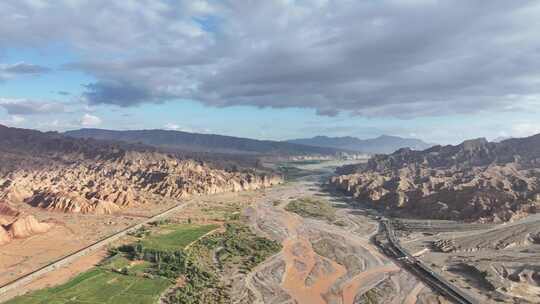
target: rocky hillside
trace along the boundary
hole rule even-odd
[[[189,159],[182,159],[141,146],[130,146],[85,139],[68,138],[56,133],[42,133],[38,131],[0,127],[0,202],[5,202],[0,208],[4,218],[10,216],[9,223],[4,219],[2,237],[16,237],[16,233],[9,232],[15,219],[22,217],[14,214],[17,204],[25,204],[53,211],[101,214],[110,214],[132,205],[152,203],[156,196],[181,200],[194,195],[246,190],[267,187],[281,182],[281,177],[267,172],[251,171],[228,171],[217,169]]]
[[[23,214],[15,209],[14,207],[4,201],[0,201],[0,245],[10,242],[13,238],[24,238],[35,234],[47,232],[51,228],[52,224],[39,222],[31,215]]]
[[[489,142],[484,139],[469,140],[455,146],[436,146],[423,151],[415,151],[408,149],[401,149],[392,154],[375,156],[365,165],[343,167],[338,172],[342,175],[332,178],[331,182],[339,188],[351,194],[359,200],[370,202],[382,208],[419,217],[446,219],[459,219],[473,221],[507,221],[535,212],[540,205],[540,134],[529,138],[511,139],[496,143]]]

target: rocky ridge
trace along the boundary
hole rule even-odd
[[[135,204],[143,204],[147,202],[147,193],[175,199],[184,199],[193,195],[243,191],[271,186],[280,182],[280,177],[271,175],[240,172],[229,172],[209,168],[190,160],[178,160],[173,157],[158,153],[129,152],[116,159],[83,161],[63,166],[56,166],[47,170],[22,170],[11,173],[0,179],[0,198],[10,201],[27,203],[35,207],[67,212],[109,214],[117,211],[121,208]]]
[[[388,155],[377,155],[370,159],[367,164],[342,168],[337,172],[341,175],[331,179],[331,183],[338,188],[347,192],[359,200],[366,201],[389,211],[405,213],[416,217],[491,222],[507,221],[522,217],[530,213],[535,213],[540,203],[540,134],[527,138],[506,140],[499,143],[488,142],[484,139],[469,140],[455,146],[436,146],[423,151],[415,151],[408,149],[402,149]]]
[[[37,131],[0,127],[0,158],[0,201],[6,202],[11,206],[23,204],[52,211],[100,214],[111,214],[127,207],[147,203],[161,197],[180,200],[196,195],[250,190],[272,186],[281,182],[281,177],[272,173],[249,170],[237,171],[219,169],[210,167],[201,162],[179,158],[172,154],[161,153],[152,148],[127,146],[93,140],[68,138],[55,133],[42,133]],[[13,220],[5,225],[0,233],[0,237],[4,243],[15,237],[24,237],[33,233],[43,232],[46,228],[34,219],[23,216],[20,225]],[[0,204],[0,211],[13,218],[19,212],[6,204]],[[30,230],[23,227],[35,227]]]

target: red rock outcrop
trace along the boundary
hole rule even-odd
[[[182,159],[170,154],[161,153],[152,148],[64,137],[56,133],[42,133],[37,131],[0,127],[0,162],[7,164],[0,168],[0,200],[16,203],[26,203],[32,206],[54,211],[82,213],[111,214],[125,207],[146,203],[150,195],[176,199],[184,199],[194,195],[257,189],[270,186],[281,182],[281,177],[273,174],[250,171],[228,171],[207,166],[199,162],[187,159]]]
[[[19,238],[26,238],[38,234],[47,232],[52,226],[52,224],[40,222],[32,215],[23,215],[19,214],[18,216],[13,218],[9,220],[4,219],[3,223],[0,224],[0,245],[2,245],[10,242],[11,240]]]
[[[190,160],[179,160],[163,154],[131,152],[115,160],[82,161],[72,165],[55,167],[47,170],[22,170],[9,174],[4,179],[7,185],[0,194],[0,198],[23,201],[33,206],[52,210],[68,212],[109,214],[118,210],[122,207],[147,203],[146,194],[152,194],[175,199],[184,199],[194,195],[241,191],[267,187],[280,182],[280,177],[250,173],[230,172],[209,168]]]
[[[437,146],[424,151],[414,151],[407,149],[399,150],[392,154],[374,156],[366,165],[350,166],[338,170],[341,175],[331,179],[331,183],[362,201],[370,202],[377,206],[388,210],[425,218],[454,219],[477,221],[507,221],[534,213],[540,205],[540,134],[529,138],[508,140],[501,143],[490,143],[483,139],[467,141],[457,146]]]
[[[51,227],[51,225],[47,223],[39,222],[37,220],[34,216],[30,215],[26,215],[16,219],[14,222],[7,226],[7,230],[13,238],[25,238],[37,234],[47,232]]]

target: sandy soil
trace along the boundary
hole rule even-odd
[[[389,285],[383,294],[391,295],[389,299],[384,299],[382,303],[438,303],[440,299],[414,277],[401,269],[380,253],[368,239],[377,231],[377,222],[369,217],[364,211],[351,209],[340,199],[322,191],[319,181],[325,176],[310,176],[301,180],[267,190],[265,197],[246,210],[254,230],[270,238],[280,241],[283,246],[282,252],[257,267],[247,279],[246,288],[251,289],[252,303],[313,303],[352,304],[370,290],[384,283]],[[283,209],[288,201],[303,196],[316,196],[332,201],[339,209],[337,218],[347,225],[340,226],[320,220],[303,218],[295,214],[291,214]],[[421,292],[429,296],[418,297]],[[282,201],[277,206],[275,201]]]
[[[514,222],[497,225],[486,225],[485,229],[476,226],[474,230],[467,229],[465,225],[455,222],[453,226],[444,222],[444,229],[438,229],[443,225],[436,221],[429,223],[434,228],[429,231],[416,230],[412,231],[401,230],[404,247],[411,252],[423,252],[421,259],[427,263],[433,265],[433,269],[464,290],[470,293],[482,303],[540,303],[540,281],[536,279],[527,279],[528,272],[537,278],[540,271],[540,244],[531,237],[540,234],[540,213]],[[453,249],[447,252],[438,252],[436,248],[432,248],[432,243],[438,240],[445,240],[452,244]],[[407,223],[406,218],[401,221]]]

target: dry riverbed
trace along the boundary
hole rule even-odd
[[[313,170],[312,174],[273,188],[263,190],[203,196],[186,202],[187,206],[179,212],[171,216],[171,221],[205,224],[221,224],[229,214],[244,214],[247,218],[247,223],[256,234],[278,241],[283,249],[246,273],[221,273],[222,281],[232,282],[231,295],[234,303],[325,303],[332,304],[375,303],[446,303],[446,301],[380,253],[370,241],[370,237],[376,233],[379,224],[363,210],[352,209],[340,198],[324,192],[320,184],[338,163],[311,164],[302,169]],[[333,220],[304,217],[285,209],[290,200],[311,197],[331,202],[337,211]],[[28,291],[45,286],[54,286],[77,274],[62,268],[48,274],[28,287]],[[136,221],[136,217],[132,214],[112,219],[95,217],[95,225],[88,216],[84,220],[89,222],[88,226],[97,227],[97,223],[110,222],[110,230],[119,229]],[[74,234],[64,234],[65,241],[69,242],[77,236],[85,235],[81,228],[72,225],[68,218],[64,218],[65,229],[72,230]],[[86,270],[99,260],[89,257],[80,261],[80,271]],[[35,253],[26,258],[26,266],[44,263]],[[13,274],[14,266],[5,264],[4,275]],[[66,252],[84,244],[73,242],[73,247],[66,248]],[[87,242],[100,236],[95,232]],[[58,214],[48,214],[47,216],[62,217]],[[21,246],[26,245],[14,243],[10,246]],[[60,251],[53,256],[62,255]],[[143,217],[147,212],[140,212]]]
[[[351,209],[337,197],[330,196],[321,189],[320,180],[324,180],[324,174],[304,177],[299,180],[267,190],[266,198],[258,201],[246,211],[254,230],[267,237],[281,242],[283,249],[279,254],[259,265],[249,277],[246,283],[252,297],[252,303],[326,303],[337,304],[370,303],[375,300],[379,303],[444,303],[446,301],[426,287],[414,277],[401,269],[380,253],[370,241],[370,237],[378,230],[377,222],[369,218],[364,211]],[[286,211],[284,207],[292,200],[306,197],[330,201],[338,209],[335,221],[305,217]]]

